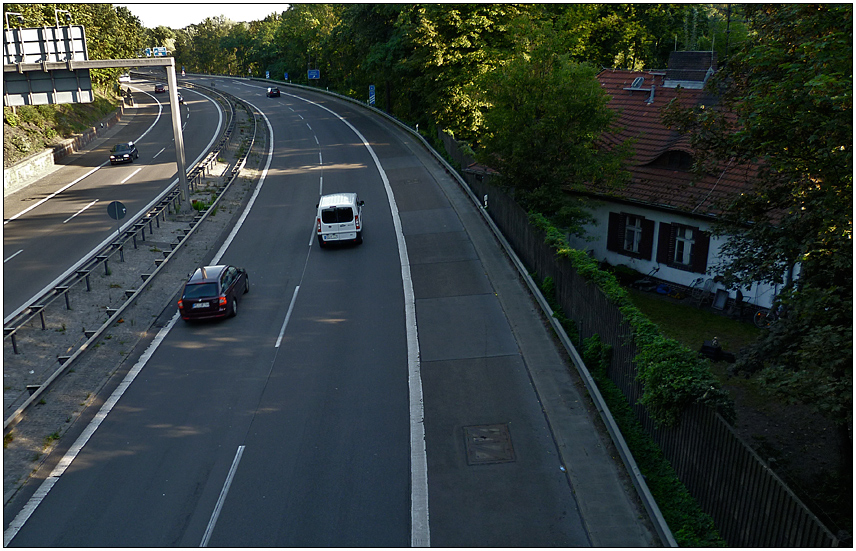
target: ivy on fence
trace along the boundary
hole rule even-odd
[[[545,242],[556,250],[556,255],[569,259],[578,274],[601,289],[610,302],[614,303],[631,326],[633,338],[638,351],[635,361],[638,372],[637,376],[643,387],[643,394],[639,401],[657,422],[669,426],[677,424],[685,408],[695,403],[700,403],[715,408],[724,417],[732,423],[735,417],[734,406],[727,393],[711,373],[709,360],[672,339],[664,337],[657,326],[646,317],[631,301],[627,292],[612,274],[599,268],[597,262],[583,251],[570,248],[563,233],[541,214],[530,211],[529,220],[532,225],[545,233]]]

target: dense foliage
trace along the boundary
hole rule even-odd
[[[683,410],[690,405],[700,403],[716,409],[726,419],[733,422],[735,415],[733,403],[711,372],[709,360],[672,339],[663,336],[656,325],[647,318],[630,300],[626,290],[618,282],[613,274],[599,269],[598,263],[584,252],[569,248],[564,234],[542,215],[531,211],[529,217],[531,224],[545,233],[545,242],[556,250],[556,254],[569,259],[579,274],[599,287],[607,298],[618,307],[624,317],[632,327],[633,339],[638,351],[635,361],[637,365],[639,379],[643,386],[643,394],[640,401],[657,421],[667,426],[679,423]]]
[[[852,277],[853,141],[852,80],[852,4],[788,5],[754,5],[745,7],[753,35],[712,81],[722,109],[672,110],[669,116],[674,125],[692,133],[693,144],[699,153],[698,170],[705,170],[716,161],[760,168],[752,192],[728,199],[716,233],[730,236],[721,265],[715,268],[732,286],[746,288],[756,281],[783,284],[779,297],[783,314],[739,361],[739,369],[759,374],[769,387],[789,399],[809,404],[839,424],[844,447],[842,473],[851,474],[852,450]]]
[[[582,342],[582,356],[628,447],[678,545],[682,547],[724,547],[726,544],[719,534],[710,515],[705,513],[680,480],[677,474],[658,446],[644,430],[622,392],[609,378],[608,371],[611,348],[600,340],[600,336],[596,334]]]
[[[105,59],[121,59],[136,58],[143,47],[146,32],[139,19],[125,7],[96,3],[63,3],[59,4],[3,4],[4,13],[13,12],[23,15],[23,28],[52,27],[58,24],[82,25],[84,27],[89,58],[94,60]],[[94,85],[104,88],[114,86],[122,69],[95,69],[90,72]],[[63,13],[58,14],[56,10],[65,10],[69,12],[70,20],[66,20]],[[13,19],[10,23],[17,26]]]

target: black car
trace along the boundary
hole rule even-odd
[[[267,90],[267,97],[280,97],[280,91],[278,87],[269,87]]]
[[[185,284],[178,306],[179,312],[185,321],[223,317],[237,315],[239,296],[249,292],[249,279],[245,269],[227,265],[216,265],[198,268],[190,277]]]
[[[162,93],[166,92],[166,86],[162,84],[155,84],[154,89],[154,93]]]
[[[134,142],[124,142],[114,145],[110,151],[110,160],[111,164],[127,162],[134,162],[132,161],[140,156]]]

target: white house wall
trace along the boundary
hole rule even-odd
[[[568,240],[571,247],[586,251],[596,259],[614,265],[624,264],[643,274],[647,274],[656,267],[660,267],[654,277],[670,283],[690,287],[697,278],[712,279],[716,274],[714,270],[719,263],[720,251],[726,238],[711,236],[707,263],[708,267],[707,274],[695,273],[668,266],[657,261],[657,251],[661,222],[674,223],[697,227],[704,231],[710,231],[710,224],[702,219],[626,204],[604,203],[589,209],[597,225],[586,227],[589,240],[572,237]],[[653,242],[654,249],[651,260],[642,260],[607,250],[607,234],[610,212],[623,213],[640,216],[655,222]],[[770,307],[776,291],[775,287],[767,285],[753,285],[749,290],[743,289],[744,301],[766,308]],[[727,290],[723,286],[715,282],[713,292],[719,289]],[[735,291],[729,291],[729,298],[735,298]]]

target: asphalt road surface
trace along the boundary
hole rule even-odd
[[[186,324],[174,317],[138,362],[140,372],[60,477],[50,481],[49,492],[26,506],[26,522],[11,534],[6,518],[7,545],[37,547],[274,546],[587,546],[593,544],[517,342],[496,290],[459,215],[429,169],[413,138],[356,106],[317,94],[285,88],[281,98],[265,98],[263,83],[218,80],[218,86],[260,107],[274,135],[268,166],[243,221],[214,260],[247,268],[252,290],[243,296],[237,317],[217,322]],[[364,243],[320,249],[313,236],[315,205],[320,194],[356,191],[364,201]]]
[[[40,293],[87,253],[104,241],[116,236],[117,222],[107,215],[107,206],[113,201],[121,201],[127,209],[126,224],[138,212],[147,208],[156,196],[177,181],[174,140],[169,101],[165,94],[152,94],[153,84],[129,84],[135,91],[135,105],[126,109],[126,116],[111,140],[83,155],[74,155],[74,165],[65,166],[39,182],[4,199],[3,256],[3,315],[6,319]],[[184,88],[185,104],[180,106],[182,126],[190,125],[191,130],[184,133],[185,157],[188,167],[206,152],[226,121],[222,109],[215,101],[196,91]],[[114,143],[135,141],[140,157],[130,163],[110,165],[109,151]]]

